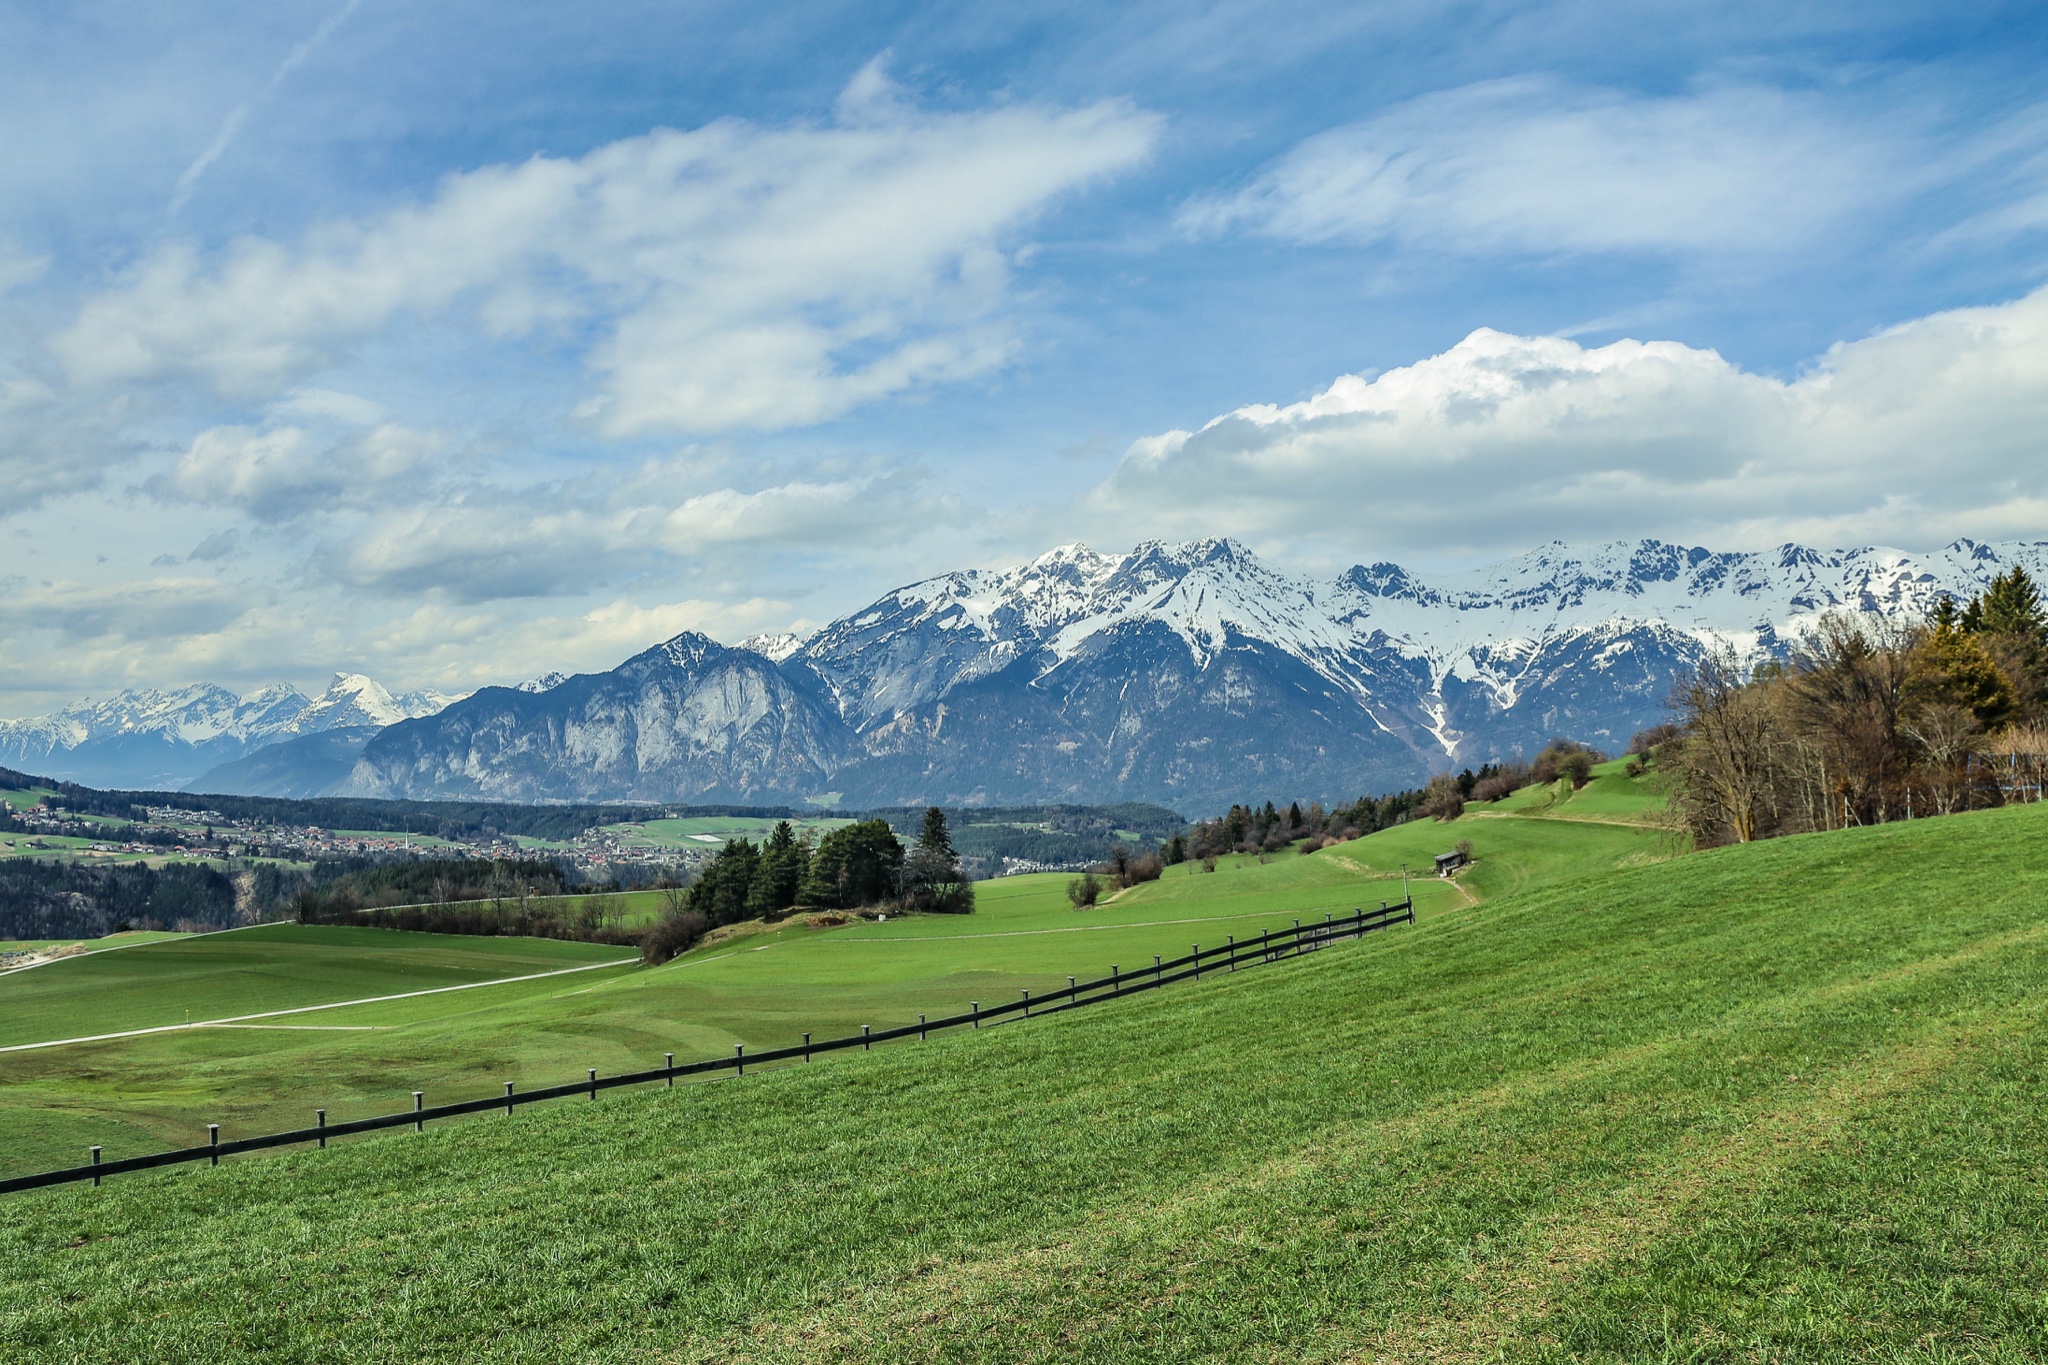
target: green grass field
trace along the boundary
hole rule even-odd
[[[124,931],[92,939],[0,940],[0,952],[24,952],[56,947],[78,945],[90,951],[102,951],[109,948],[134,946],[141,943],[174,941],[187,937],[181,933],[169,931]]]
[[[774,819],[704,816],[630,823],[602,827],[602,832],[616,836],[626,847],[641,849],[665,849],[686,848],[715,851],[726,840],[743,837],[759,842],[765,840],[778,822]],[[799,831],[809,829],[817,837],[851,823],[849,819],[822,817],[800,818],[791,822]]]
[[[1653,766],[1641,776],[1632,778],[1625,772],[1630,760],[1623,758],[1596,765],[1586,786],[1574,791],[1567,780],[1526,787],[1495,803],[1469,802],[1466,809],[1468,815],[1511,814],[1554,819],[1649,824],[1661,824],[1666,801],[1664,775]]]
[[[730,1054],[734,1042],[761,1048],[889,1025],[1064,987],[1067,977],[1143,968],[1158,956],[1401,897],[1401,862],[1422,866],[1459,827],[1408,825],[1312,855],[1224,858],[1213,874],[1185,864],[1090,911],[1075,912],[1065,898],[1066,875],[1025,876],[980,883],[978,913],[814,929],[794,922],[705,947],[661,968],[527,983],[302,1015],[261,1027],[183,1031],[0,1055],[0,1175],[65,1163],[96,1142],[112,1157],[192,1142],[213,1121],[239,1132],[298,1126],[319,1106],[337,1120],[401,1108],[417,1088],[440,1099],[572,1079],[590,1065],[611,1072],[653,1065],[668,1050],[686,1059]],[[504,953],[530,952],[554,965],[619,953],[530,940],[458,939],[370,930],[281,926],[118,955],[119,974],[63,962],[33,970],[34,989],[12,992],[0,977],[0,1046],[390,994],[442,983],[423,971],[475,970],[476,978],[521,974],[492,967]],[[1478,831],[1479,863],[1456,885],[1421,876],[1410,881],[1423,919],[1458,909],[1478,896],[1659,856],[1656,837],[1643,831],[1501,819]],[[653,892],[625,896],[629,921],[653,918],[663,899]]]
[[[2048,809],[2028,807],[1792,839],[1540,881],[1325,953],[1081,1011],[668,1091],[651,1089],[305,1150],[0,1200],[0,1355],[19,1360],[1567,1360],[2034,1361],[2048,1351],[2048,1180],[2048,916],[2037,890]],[[1241,885],[1272,877],[1300,904],[1337,893],[1335,851],[1156,884],[1096,914],[1130,923],[1098,929],[1015,892],[1014,914],[1098,950],[1150,919],[1243,906]],[[918,921],[738,944],[570,997],[628,996],[806,953],[956,942],[1010,914],[991,899],[987,921]],[[1609,827],[1530,820],[1572,839]],[[1376,867],[1385,854],[1361,840],[1350,861]]]
[[[0,789],[0,800],[17,811],[30,809],[42,803],[45,798],[56,794],[53,788],[29,788],[27,789]]]

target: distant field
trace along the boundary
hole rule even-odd
[[[1514,814],[1589,821],[1613,820],[1654,825],[1660,821],[1666,798],[1664,776],[1653,768],[1641,778],[1631,779],[1625,774],[1629,759],[1623,758],[1596,765],[1589,784],[1575,792],[1564,779],[1548,785],[1527,787],[1495,803],[1467,803],[1468,814]]]
[[[100,951],[108,948],[133,946],[140,943],[161,942],[186,938],[185,934],[174,932],[142,931],[126,931],[91,939],[21,940],[0,939],[0,952],[18,952],[73,945],[85,946],[91,951]]]
[[[344,830],[337,829],[329,832],[333,837],[346,839],[392,841],[425,849],[451,849],[465,847],[456,842],[429,835],[396,831],[360,830]]]
[[[627,847],[651,849],[691,848],[699,851],[716,850],[724,840],[744,837],[758,842],[767,838],[779,821],[775,819],[705,816],[603,826],[601,831],[619,838]],[[798,830],[808,829],[818,836],[851,823],[847,818],[805,817],[790,821]],[[711,836],[714,841],[694,836]]]
[[[735,1081],[638,1091],[346,1143],[0,1200],[0,1355],[22,1360],[195,1358],[628,1361],[2037,1361],[2047,1356],[2048,914],[2037,892],[2048,807],[2033,806],[1782,840],[1636,866],[1588,841],[1479,907],[1452,909],[1443,885],[1423,922],[1282,966],[1219,976],[1094,1010],[849,1054]],[[1057,878],[1019,879],[974,920],[779,934],[531,1002],[524,1024],[474,1017],[468,1037],[505,1069],[633,1001],[704,1002],[709,985],[861,964],[878,991],[904,953],[1010,942],[970,937],[1001,925],[1095,965],[1137,946],[1138,921],[1248,908],[1266,878],[1278,916],[1388,883],[1331,859],[1332,851],[1162,881],[1092,917],[1056,909]],[[1488,861],[1484,827],[1522,823],[1561,839],[1603,839],[1612,827],[1498,817],[1393,833],[1415,842],[1469,833]],[[336,1072],[403,1088],[412,1050]],[[1344,856],[1374,869],[1409,855],[1401,840],[1359,841]],[[1174,948],[1230,922],[1208,918],[1141,941]],[[651,1028],[614,1055],[641,1061],[674,1033]],[[365,1035],[386,1049],[428,1030]]]
[[[0,789],[0,802],[4,802],[16,810],[27,810],[39,805],[46,797],[57,794],[52,789],[42,788],[31,789]]]

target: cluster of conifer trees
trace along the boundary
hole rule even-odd
[[[755,918],[777,918],[797,908],[852,909],[888,904],[904,910],[937,913],[969,913],[975,904],[972,885],[963,874],[942,810],[928,807],[918,840],[907,852],[885,819],[862,820],[831,832],[813,844],[808,831],[799,834],[788,821],[779,822],[760,847],[744,837],[729,841],[690,887],[686,906],[712,927]]]

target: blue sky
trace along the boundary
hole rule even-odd
[[[724,637],[820,623],[926,572],[1024,558],[1056,544],[1233,534],[1302,573],[1387,558],[1436,569],[1481,563],[1546,542],[1652,536],[1732,548],[2048,537],[2048,23],[2037,6],[1829,5],[418,5],[346,4],[14,6],[0,21],[0,715],[128,686],[321,680],[335,668],[450,690],[608,664],[686,626]]]

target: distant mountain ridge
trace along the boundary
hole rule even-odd
[[[172,690],[130,690],[102,701],[84,700],[43,717],[0,722],[0,766],[17,767],[89,785],[138,790],[184,788],[210,771],[270,745],[336,730],[379,730],[403,720],[431,714],[458,698],[431,691],[394,694],[367,676],[340,672],[318,698],[309,698],[288,683],[268,684],[242,696],[210,683]]]
[[[1414,784],[1438,770],[1534,750],[1560,732],[1612,748],[1661,718],[1673,681],[1710,646],[1769,654],[1828,609],[1924,615],[1943,593],[1965,598],[2014,563],[2042,578],[2048,542],[1957,543],[1925,556],[1881,548],[1724,553],[1645,540],[1571,549],[1559,543],[1469,574],[1421,575],[1382,561],[1321,580],[1277,572],[1233,539],[1207,539],[1107,555],[1069,544],[1011,569],[958,571],[901,587],[807,638],[759,635],[734,648],[688,632],[603,673],[579,675],[534,692],[492,687],[431,716],[403,721],[375,735],[338,791],[353,795],[541,800],[838,800],[851,806],[1152,800],[1197,812],[1259,791],[1331,799]]]

